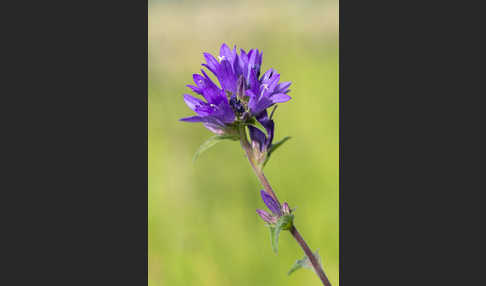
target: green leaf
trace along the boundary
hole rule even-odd
[[[268,151],[267,157],[263,165],[264,166],[265,166],[269,159],[272,153],[278,148],[291,138],[290,136],[286,136],[281,140],[277,142],[274,144],[272,144]]]
[[[290,275],[294,272],[300,269],[304,266],[305,262],[305,261],[307,258],[307,256],[305,256],[304,259],[297,260],[294,264],[290,269],[288,272],[288,275]]]
[[[278,252],[278,243],[279,235],[282,230],[288,230],[292,227],[293,219],[293,215],[285,215],[280,217],[275,225],[276,226],[270,227],[271,235],[271,239],[273,251],[276,253]]]
[[[296,261],[293,266],[292,266],[288,272],[288,275],[290,275],[294,272],[302,268],[305,268],[313,270],[315,269],[312,266],[310,259],[305,255],[304,258],[301,259]],[[317,257],[318,262],[321,266],[322,268],[321,262],[321,258],[317,250],[314,254],[315,257]]]
[[[277,142],[270,147],[269,152],[268,150],[269,155],[271,154],[278,148],[288,140],[292,138],[289,136],[287,136],[285,137],[281,140]]]
[[[195,153],[193,157],[193,162],[205,151],[223,140],[239,140],[239,136],[233,135],[217,135],[210,138],[200,145],[198,149]]]
[[[270,228],[270,234],[271,238],[272,248],[275,253],[277,253],[278,249],[278,238],[277,236],[277,241],[275,241],[275,234],[276,228],[272,226],[268,227]]]
[[[273,235],[273,240],[272,242],[273,250],[277,255],[278,251],[278,245],[279,235],[281,231],[281,228],[276,226]]]

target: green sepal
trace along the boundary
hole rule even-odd
[[[198,149],[195,153],[193,157],[193,162],[205,151],[223,140],[239,140],[239,136],[235,135],[217,135],[210,138],[201,144]]]
[[[269,134],[267,134],[266,128],[257,120],[254,118],[252,118],[244,124],[249,125],[250,125],[258,129],[264,133],[268,138]]]
[[[286,136],[281,140],[277,142],[276,143],[271,145],[267,153],[267,156],[265,161],[263,165],[264,166],[265,166],[269,159],[272,153],[278,148],[291,138],[290,136]]]
[[[295,217],[291,214],[287,215],[284,215],[280,217],[275,225],[270,226],[272,248],[275,253],[278,253],[278,245],[279,235],[282,230],[288,230],[292,227],[293,223],[293,218]]]
[[[301,259],[296,261],[293,266],[292,266],[288,272],[288,275],[290,275],[294,272],[302,268],[305,268],[313,270],[315,269],[312,266],[310,259],[305,255],[304,258]],[[321,258],[317,250],[314,254],[315,257],[317,257],[318,262],[321,267],[322,267],[321,262]]]

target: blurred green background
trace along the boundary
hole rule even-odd
[[[247,50],[257,48],[263,51],[263,72],[272,66],[280,73],[282,81],[292,81],[290,96],[292,100],[279,106],[274,117],[276,121],[276,141],[287,135],[294,137],[277,151],[265,168],[266,174],[281,201],[288,201],[291,207],[297,207],[295,223],[312,249],[319,249],[325,271],[333,285],[339,285],[339,229],[338,162],[339,154],[338,127],[338,0],[326,1],[161,1],[149,0],[148,42],[149,46],[149,158],[149,233],[149,285],[320,285],[317,276],[309,270],[301,270],[287,277],[287,272],[295,260],[303,257],[303,252],[287,231],[281,235],[278,256],[272,252],[268,230],[255,212],[255,208],[265,208],[259,196],[260,185],[253,173],[238,142],[223,142],[208,150],[193,164],[192,157],[198,146],[212,134],[200,124],[178,122],[179,118],[194,115],[181,98],[183,93],[191,93],[185,84],[192,84],[192,74],[200,71],[204,51],[217,54],[222,43]]]

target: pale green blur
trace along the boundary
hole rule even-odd
[[[265,208],[259,196],[260,185],[253,173],[238,142],[229,141],[220,143],[206,152],[193,164],[192,157],[198,146],[212,134],[200,124],[178,122],[179,118],[194,115],[181,98],[183,93],[192,93],[185,85],[192,84],[192,74],[200,71],[204,51],[217,54],[222,43],[247,50],[257,48],[263,51],[263,72],[272,66],[280,73],[282,81],[292,81],[290,96],[293,100],[279,105],[274,117],[276,124],[276,141],[288,135],[293,137],[274,154],[264,170],[281,201],[287,201],[292,208],[296,207],[295,224],[313,250],[319,249],[324,268],[332,284],[337,286],[339,277],[339,201],[338,170],[339,166],[338,73],[338,1],[240,1],[231,3],[219,1],[149,1],[149,182],[149,286],[168,285],[233,285],[320,285],[319,279],[312,271],[303,269],[287,277],[287,272],[296,260],[303,257],[303,252],[288,232],[283,232],[280,239],[278,255],[273,254],[268,230],[255,212],[255,208]]]

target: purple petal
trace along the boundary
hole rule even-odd
[[[202,90],[198,87],[191,85],[185,85],[190,88],[196,93],[202,95]]]
[[[245,91],[246,97],[247,95],[250,99],[250,103],[253,98],[253,100],[257,100],[257,95],[251,90],[249,89]]]
[[[233,69],[236,76],[237,77],[243,75],[243,68],[241,63],[240,57],[237,55],[235,60],[233,64]]]
[[[256,59],[257,55],[256,56],[257,52],[254,50],[250,50],[249,55],[248,53],[249,59],[247,69],[246,78],[248,83],[250,80],[250,76],[251,72],[255,66]]]
[[[219,135],[224,134],[225,132],[225,125],[218,119],[213,117],[207,116],[209,117],[196,116],[192,116],[194,117],[189,117],[180,119],[181,121],[190,122],[202,122],[206,128],[215,133]]]
[[[268,208],[273,213],[278,216],[280,216],[282,215],[281,211],[280,206],[272,197],[263,190],[261,190],[261,196],[265,204]]]
[[[252,144],[258,143],[259,148],[262,153],[264,147],[266,147],[266,137],[264,133],[259,129],[253,126],[250,125],[248,126],[250,138],[252,142]]]
[[[218,79],[223,89],[226,90],[230,91],[234,93],[235,92],[236,82],[236,75],[235,75],[231,66],[230,62],[226,60],[222,60],[218,72]]]
[[[254,99],[253,102],[251,97],[249,103],[250,112],[253,114],[258,114],[269,107],[273,105],[274,103],[270,98],[266,97],[263,97],[255,101]]]
[[[273,224],[277,222],[276,218],[272,216],[265,211],[260,209],[257,209],[256,211],[259,216],[266,222],[270,224]]]
[[[183,95],[185,103],[189,106],[187,107],[191,108],[194,111],[196,111],[197,107],[201,105],[207,105],[207,103],[190,95],[186,94]]]
[[[230,105],[226,102],[221,102],[217,107],[217,109],[218,111],[216,116],[223,122],[226,123],[233,123],[235,119],[235,115],[233,110]]]
[[[275,103],[280,103],[285,102],[291,99],[292,98],[288,95],[283,93],[277,93],[279,94],[274,94],[271,96],[271,100]]]
[[[263,81],[267,81],[272,75],[275,71],[275,70],[271,68],[268,70],[262,75],[261,79],[262,83]]]
[[[248,74],[248,68],[247,70],[248,62],[248,56],[244,50],[242,48],[240,54],[240,55],[238,58],[239,71],[242,73],[245,78],[247,78]]]
[[[198,75],[200,74],[195,74],[193,75],[194,81],[197,85],[198,88],[201,92],[203,96],[207,101],[208,103],[213,104],[218,104],[223,99],[219,97],[220,91],[220,90],[212,81],[202,69],[201,71],[204,76]]]
[[[275,91],[277,93],[287,93],[289,91],[288,88],[291,84],[291,82],[284,82],[280,83],[276,86]]]
[[[206,67],[206,68],[212,72],[216,77],[217,75],[217,70],[213,70],[209,65],[203,63],[202,66]]]
[[[278,84],[278,83],[280,79],[280,74],[274,73],[270,79],[268,85],[268,91],[272,91],[273,92]]]
[[[229,63],[233,63],[235,59],[236,54],[236,50],[235,50],[232,52],[226,44],[223,44],[220,49],[220,56],[227,60]]]
[[[258,49],[257,51],[258,55],[257,54],[256,64],[258,65],[258,69],[260,69],[262,62],[262,52],[258,53]]]
[[[219,125],[211,123],[206,123],[208,122],[202,124],[207,128],[207,129],[216,134],[221,135],[225,133],[224,129]]]
[[[192,117],[181,118],[180,121],[189,122],[203,122],[203,118],[200,116],[190,116]]]
[[[260,87],[260,83],[259,83],[257,74],[256,70],[251,70],[249,78],[249,82],[248,82],[250,86],[251,91],[255,94],[258,94]]]
[[[202,90],[205,86],[205,79],[202,75],[198,74],[193,74],[193,79],[198,88]]]
[[[225,127],[225,124],[220,120],[214,117],[210,116],[193,116],[191,117],[181,118],[180,121],[189,122],[199,122],[208,123],[218,127],[223,128]]]
[[[218,70],[219,63],[212,55],[208,53],[204,53],[204,56],[206,60],[207,64],[202,64],[205,66],[212,72],[216,75],[216,71]]]

